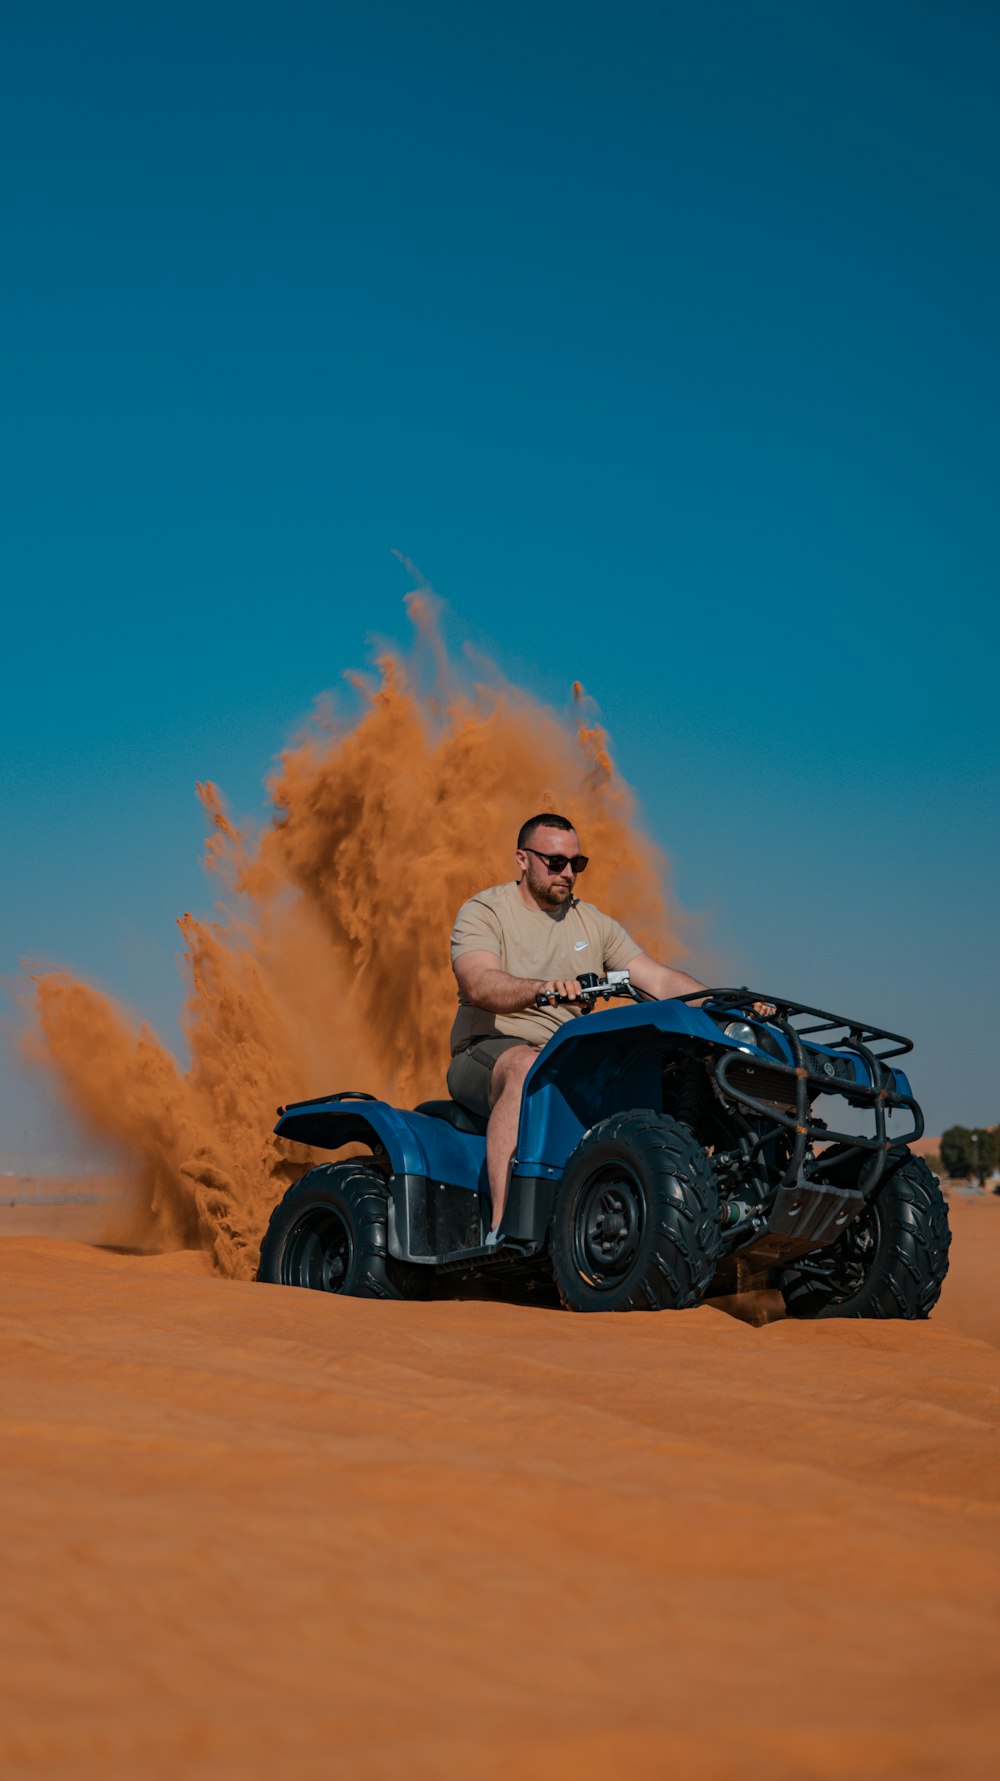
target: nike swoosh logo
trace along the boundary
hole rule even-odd
[[[574,943],[574,950],[578,952],[587,948],[590,944],[585,940]]]

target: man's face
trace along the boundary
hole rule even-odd
[[[574,893],[575,876],[569,863],[558,873],[550,872],[544,860],[537,855],[559,855],[572,859],[582,851],[575,831],[540,826],[530,837],[526,847],[517,851],[516,857],[518,865],[533,896],[544,907],[556,909],[568,902]]]

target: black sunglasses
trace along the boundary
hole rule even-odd
[[[547,854],[530,847],[526,847],[522,850],[533,854],[544,862],[550,873],[559,874],[569,865],[575,875],[584,872],[588,864],[589,857],[581,854],[572,857],[560,854]]]

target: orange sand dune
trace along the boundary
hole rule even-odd
[[[954,1270],[928,1325],[776,1322],[757,1330],[718,1311],[597,1318],[471,1302],[411,1305],[351,1301],[211,1277],[206,1256],[139,1258],[37,1235],[0,1239],[3,1587],[0,1771],[14,1777],[433,1777],[611,1777],[806,1781],[995,1776],[1000,1756],[996,1653],[1000,1200],[954,1197]]]

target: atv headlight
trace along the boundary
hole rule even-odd
[[[731,1039],[741,1048],[749,1047],[756,1049],[758,1044],[757,1037],[753,1028],[749,1023],[738,1021],[731,1021],[724,1026],[723,1031],[725,1035]]]

